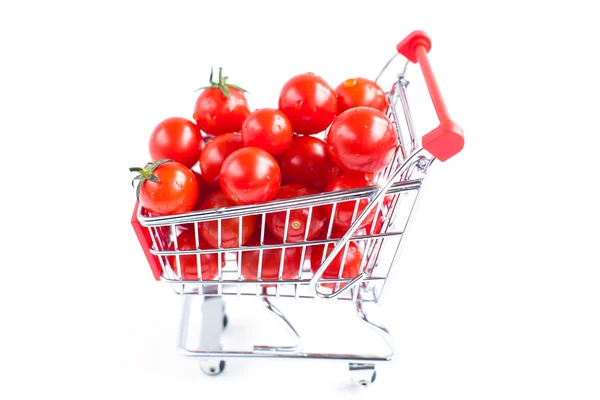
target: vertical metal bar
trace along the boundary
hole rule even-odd
[[[400,142],[400,146],[401,154],[402,159],[406,159],[407,155],[408,155],[406,149],[403,136],[402,135],[402,131],[399,124],[399,119],[397,113],[396,107],[396,103],[391,97],[390,100],[390,111],[392,115],[392,119],[394,122],[395,127],[397,131],[397,135]],[[394,85],[394,90],[399,85],[397,82]],[[391,96],[395,97],[395,93]]]
[[[217,260],[218,268],[218,279],[217,288],[217,294],[220,296],[222,293],[222,284],[219,283],[222,281],[222,260],[221,253],[219,253],[218,256]],[[217,226],[218,230],[217,235],[217,239],[218,248],[221,249],[222,247],[222,219],[220,218],[218,219],[217,220]]]
[[[202,282],[203,278],[202,273],[202,264],[201,257],[200,253],[197,253],[196,256],[197,265],[198,281]],[[194,226],[195,240],[196,250],[200,250],[200,243],[198,229],[198,222],[196,221],[194,222]],[[212,280],[212,277],[207,278]]]
[[[262,280],[262,269],[263,251],[262,247],[264,246],[265,222],[266,222],[266,214],[262,212],[260,239],[260,244],[261,248],[259,251],[257,278],[258,282]],[[259,296],[261,291],[261,285],[257,283],[256,290],[256,295]]]
[[[242,243],[243,223],[242,216],[241,216],[239,217],[238,218],[238,247],[242,247]],[[241,265],[237,265],[237,276],[238,282],[242,280],[241,267]],[[241,292],[241,285],[242,284],[238,283],[237,288],[237,295],[239,296]],[[238,249],[237,260],[241,260],[242,255],[242,251]]]
[[[176,260],[176,265],[178,276],[179,276],[179,280],[182,281],[183,279],[180,262],[180,254],[178,253],[177,252],[175,256]],[[171,225],[171,228],[174,233],[175,231],[174,238],[174,242],[173,240],[174,246],[174,250],[177,251],[179,250],[178,243],[178,237],[176,234],[175,225]]]
[[[158,227],[150,227],[149,229],[153,247],[156,250],[164,250],[164,246],[163,248],[162,243],[160,247],[159,248],[157,239],[159,236],[158,231]],[[166,261],[166,257],[162,255],[158,257],[162,268],[163,273],[166,273],[168,277],[169,276],[171,275],[167,268],[166,267],[167,262]]]
[[[411,141],[411,152],[420,147],[419,139],[417,136],[409,106],[406,94],[406,90],[405,86],[409,82],[403,79],[398,83],[398,87],[400,88],[399,95],[405,118]]]

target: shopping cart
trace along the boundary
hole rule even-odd
[[[150,217],[143,208],[136,205],[132,219],[133,226],[156,279],[171,284],[176,293],[184,296],[179,349],[182,355],[200,359],[202,371],[215,376],[224,370],[226,358],[277,358],[330,360],[348,362],[353,381],[365,387],[375,380],[375,363],[391,361],[393,353],[391,335],[383,325],[370,318],[364,307],[370,303],[378,303],[390,273],[400,253],[400,247],[426,174],[435,159],[444,161],[461,151],[464,141],[461,128],[450,119],[428,59],[431,42],[425,32],[415,31],[396,46],[398,52],[384,67],[377,80],[399,54],[405,57],[404,71],[399,73],[387,95],[390,104],[388,115],[397,129],[400,145],[393,162],[374,178],[376,186],[306,196],[257,204],[206,210],[178,215]],[[349,302],[354,306],[361,321],[377,332],[390,349],[386,354],[352,354],[308,352],[303,349],[302,339],[288,319],[272,302],[272,298],[338,300],[340,305]],[[278,318],[294,340],[295,346],[256,346],[247,350],[223,350],[221,343],[221,331],[227,324],[223,298],[228,296],[252,296],[261,298],[265,307]],[[328,218],[325,236],[307,241],[309,226],[302,241],[279,244],[265,244],[265,218],[268,213],[282,212],[286,214],[284,236],[288,235],[290,210],[307,209],[309,225],[314,210],[327,206],[332,216],[338,207],[347,207],[354,204],[350,228],[341,236],[333,234],[333,217]],[[241,239],[242,219],[249,216],[263,217],[260,226],[260,244],[241,246],[224,248],[219,234],[219,247],[214,249],[200,249],[198,230],[200,224],[217,221],[219,231],[224,220],[238,219]],[[440,124],[420,140],[416,133],[406,95],[408,82],[405,75],[408,62],[419,63]],[[180,257],[196,257],[199,270],[202,266],[201,255],[218,254],[218,272],[215,278],[205,279],[200,271],[195,271],[198,280],[183,279]],[[193,298],[202,298],[202,323],[199,348],[189,348],[187,344]],[[247,251],[258,251],[258,272],[255,280],[246,279],[237,260]],[[284,253],[291,248],[300,249],[302,261],[291,279],[284,279]],[[269,257],[279,257],[280,265],[278,277],[263,278],[261,271],[266,250]],[[359,269],[352,274],[344,274],[345,261],[351,246],[360,250],[362,257]],[[179,249],[177,233],[193,225],[197,249]],[[311,268],[308,253],[315,250],[316,246],[326,246],[319,268]],[[336,260],[340,266],[338,277],[323,276],[327,269]],[[339,263],[340,252],[343,262]]]

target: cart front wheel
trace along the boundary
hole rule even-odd
[[[358,386],[367,387],[375,381],[376,375],[375,364],[369,364],[349,363],[349,370],[351,377],[352,381]]]
[[[224,360],[208,360],[210,361],[206,361],[202,362],[200,367],[203,372],[208,375],[212,376],[216,376],[222,373],[225,368],[226,364]]]

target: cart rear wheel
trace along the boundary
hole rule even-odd
[[[210,361],[206,361],[201,364],[201,370],[206,374],[212,376],[216,376],[222,373],[225,368],[226,364],[224,360],[212,360]]]
[[[367,364],[349,363],[349,369],[352,381],[358,386],[367,387],[375,381],[376,375],[375,364]]]
[[[223,317],[222,326],[224,330],[227,327],[228,323],[228,316],[225,314]]]

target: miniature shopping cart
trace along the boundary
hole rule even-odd
[[[398,74],[387,95],[390,106],[388,114],[395,127],[401,143],[393,162],[374,178],[376,186],[324,193],[251,205],[206,210],[177,215],[150,217],[143,208],[136,205],[132,219],[133,226],[156,279],[171,284],[176,293],[184,297],[179,349],[182,355],[199,359],[204,372],[215,376],[224,370],[226,358],[277,358],[330,360],[348,362],[353,381],[365,387],[375,379],[375,363],[391,361],[392,355],[392,337],[386,328],[368,316],[364,305],[378,303],[392,268],[396,265],[400,247],[426,174],[435,159],[444,161],[461,151],[464,141],[461,128],[450,119],[428,60],[431,41],[424,32],[415,31],[397,45],[398,53],[385,65],[382,74],[399,54],[405,57],[404,71]],[[273,298],[314,299],[325,301],[338,300],[338,305],[352,304],[362,321],[377,332],[390,349],[386,354],[361,354],[319,353],[305,351],[299,334],[282,312],[272,304]],[[253,296],[262,299],[263,304],[287,329],[294,341],[294,346],[257,346],[244,350],[223,350],[220,339],[222,330],[227,324],[223,299],[228,296]],[[317,207],[328,206],[333,216],[337,207],[348,202],[355,205],[350,228],[341,236],[332,234],[332,216],[324,228],[328,234],[313,240],[306,240],[310,228],[306,226],[305,241],[264,244],[265,216],[270,213],[286,212],[284,239],[288,230],[290,211],[296,209],[308,209],[308,222]],[[237,219],[241,230],[243,218],[252,215],[262,217],[259,245],[224,248],[200,249],[197,225],[215,220],[220,225],[225,219]],[[405,75],[408,62],[419,63],[440,124],[420,140],[416,133],[406,95],[408,82]],[[302,261],[293,279],[283,279],[284,257],[281,257],[278,279],[264,280],[260,271],[264,251],[276,249],[283,254],[290,247],[301,247]],[[196,272],[197,280],[182,279],[180,257],[196,256],[200,270],[202,254],[218,253],[218,272],[213,279],[203,279],[203,274]],[[337,279],[325,279],[324,272],[339,254],[345,260],[351,241],[362,251],[362,261],[358,273],[352,276],[344,275],[343,261]],[[189,348],[187,344],[192,298],[202,298],[202,323],[199,348]],[[259,251],[258,272],[256,280],[245,279],[237,260],[244,251]],[[177,232],[193,223],[196,239],[196,250],[182,250],[178,247]],[[316,246],[328,246],[331,252],[323,251],[320,267],[311,269],[307,255]]]

